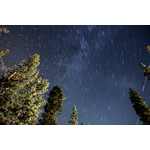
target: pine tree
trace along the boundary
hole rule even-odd
[[[42,80],[43,76],[43,75],[38,76],[39,72],[37,69],[40,63],[39,62],[39,55],[35,54],[33,56],[29,56],[29,59],[26,63],[23,59],[22,63],[20,63],[18,67],[15,65],[6,72],[0,80],[0,124],[3,125],[33,125],[37,123],[37,117],[38,119],[40,112],[41,114],[41,106],[45,104],[46,100],[43,99],[43,95],[47,90],[49,84],[46,80]],[[4,52],[4,51],[0,51],[0,59]]]
[[[143,125],[150,125],[150,109],[143,99],[142,98],[138,92],[137,94],[137,91],[130,88],[129,87],[130,101],[134,104],[133,106],[135,110],[137,115],[139,115],[140,119],[143,123]],[[143,68],[144,72],[144,76],[148,76],[147,77],[150,82],[150,67],[148,67],[142,63],[139,65]],[[150,46],[147,46],[146,50],[147,49],[148,49],[147,52],[148,50],[150,55]]]
[[[62,87],[59,87],[58,85],[54,87],[50,92],[48,99],[47,98],[48,103],[46,103],[45,107],[44,105],[45,113],[42,114],[42,119],[39,119],[39,121],[38,125],[58,125],[56,115],[60,115],[62,111],[62,107],[64,99],[65,99],[63,92]]]
[[[150,125],[150,109],[146,103],[144,101],[140,95],[139,97],[139,92],[138,94],[136,90],[134,91],[133,89],[129,88],[130,92],[129,91],[130,96],[130,100],[133,104],[134,110],[135,108],[136,113],[140,118],[140,119],[143,123],[143,125]]]
[[[71,118],[69,122],[68,123],[72,125],[75,125],[79,123],[77,121],[78,119],[77,113],[78,115],[76,108],[76,106],[74,106],[73,109],[73,111],[70,118]]]

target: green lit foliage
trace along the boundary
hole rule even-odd
[[[150,125],[150,109],[146,103],[144,101],[140,95],[139,97],[139,92],[138,94],[136,90],[134,91],[133,89],[129,88],[130,92],[129,91],[130,96],[130,100],[133,104],[134,110],[135,108],[136,113],[140,118],[140,119],[143,123],[143,125]]]
[[[9,53],[9,49],[5,49],[5,50],[0,51],[0,60],[2,60],[2,58],[1,57],[5,55],[7,53]]]
[[[139,65],[143,68],[144,72],[144,76],[148,76],[147,77],[150,82],[150,66],[148,67],[142,63]]]
[[[73,111],[70,118],[71,118],[69,122],[68,123],[72,125],[75,125],[79,123],[77,121],[78,119],[77,113],[78,115],[76,108],[76,106],[74,106],[73,109]]]
[[[33,125],[37,123],[37,117],[38,119],[40,112],[41,114],[41,106],[45,104],[46,102],[47,101],[43,99],[43,95],[47,90],[49,84],[47,80],[43,80],[43,75],[38,76],[39,72],[37,69],[40,63],[39,62],[39,55],[35,54],[33,56],[29,56],[29,60],[27,62],[24,60],[20,63],[18,67],[15,65],[6,72],[5,72],[3,76],[0,80],[0,124],[15,125]]]
[[[130,88],[129,87],[130,100],[133,104],[134,110],[135,108],[136,113],[140,118],[140,119],[143,123],[143,125],[150,125],[150,109],[143,99],[142,98],[138,92],[137,94],[137,91]],[[148,67],[142,63],[140,63],[140,66],[143,68],[144,72],[144,76],[148,76],[147,77],[150,82],[150,67]],[[147,46],[146,50],[147,49],[148,49],[147,52],[148,50],[150,55],[150,46]]]
[[[150,46],[146,46],[148,47],[146,48],[150,55]]]
[[[63,92],[62,87],[59,87],[58,85],[54,87],[50,92],[50,94],[48,94],[49,96],[47,100],[48,102],[44,107],[45,111],[46,112],[42,114],[42,119],[39,120],[39,124],[37,125],[58,125],[56,115],[60,115],[62,111],[62,108],[63,102],[65,98]]]

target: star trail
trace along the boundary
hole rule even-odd
[[[9,49],[9,54],[7,54],[2,58],[7,67],[11,67],[15,64],[18,65],[23,59],[28,60],[29,57],[36,53],[40,55],[40,66],[37,68],[40,70],[40,74],[44,74],[44,79],[48,79],[50,85],[48,89],[50,91],[54,86],[58,85],[62,87],[65,98],[63,105],[63,110],[61,114],[57,119],[59,125],[69,125],[68,121],[72,112],[73,107],[75,104],[78,112],[78,124],[89,125],[126,125],[130,124],[134,125],[142,123],[136,113],[129,98],[129,87],[137,91],[150,107],[150,103],[149,84],[148,80],[144,75],[143,69],[138,64],[143,63],[149,67],[150,57],[146,49],[146,48],[150,43],[149,37],[150,33],[150,26],[125,26],[89,25],[73,25],[69,26],[65,25],[41,25],[43,26],[37,25],[36,26],[30,25],[15,25],[13,26],[10,25],[6,26],[9,31],[9,33],[2,32],[0,38],[0,50]],[[45,99],[49,96],[45,93]]]

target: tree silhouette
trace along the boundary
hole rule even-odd
[[[54,87],[50,92],[50,94],[48,94],[49,96],[47,100],[48,100],[48,103],[46,105],[45,107],[44,105],[45,113],[42,114],[42,119],[39,119],[39,121],[38,125],[58,125],[56,115],[60,115],[62,111],[62,108],[63,102],[65,98],[63,92],[62,87],[59,87],[58,85]]]

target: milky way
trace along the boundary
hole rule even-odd
[[[142,123],[136,113],[129,98],[129,88],[131,88],[138,91],[148,105],[150,105],[148,89],[149,88],[149,84],[145,77],[142,69],[138,64],[143,63],[148,66],[150,61],[150,57],[146,49],[146,48],[150,43],[149,37],[150,33],[150,26],[6,26],[10,33],[1,33],[0,40],[0,46],[1,50],[5,49],[9,49],[10,52],[3,57],[3,60],[6,64],[8,68],[15,64],[18,65],[23,59],[28,60],[29,57],[36,53],[40,55],[40,65],[38,68],[45,78],[50,82],[49,91],[56,85],[58,85],[62,87],[65,97],[62,114],[58,118],[58,124],[63,125],[68,125],[74,104],[76,106],[78,113],[78,124],[89,125],[115,125],[142,124]],[[49,97],[45,93],[45,98]]]

